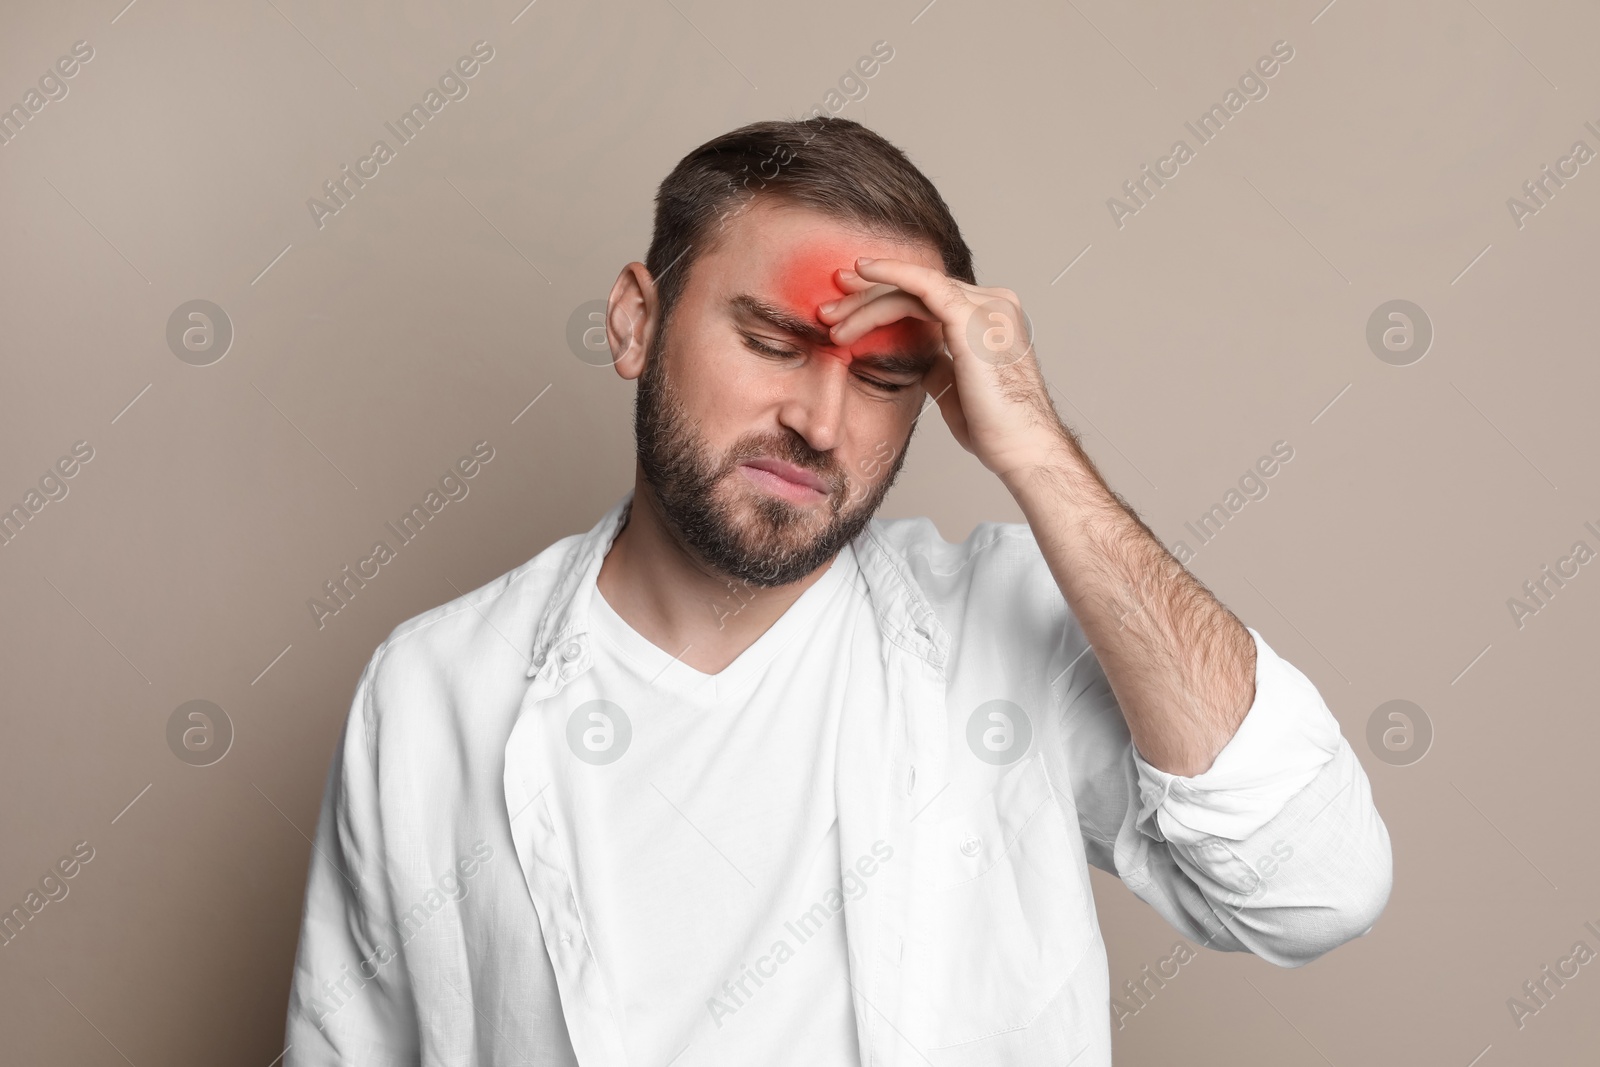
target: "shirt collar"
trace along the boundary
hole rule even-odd
[[[885,524],[874,518],[854,541],[856,560],[868,587],[869,598],[884,638],[942,670],[948,657],[949,637],[912,575],[906,555],[892,547]],[[634,491],[631,487],[567,553],[534,634],[527,676],[537,676],[555,648],[564,660],[576,662],[583,652],[577,639],[588,631],[589,598],[597,588],[597,576],[609,548],[624,524],[633,502]]]

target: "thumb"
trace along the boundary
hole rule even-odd
[[[957,442],[966,450],[972,451],[967,423],[956,386],[953,359],[946,353],[929,369],[922,382],[928,397],[936,401],[945,420]],[[923,413],[927,413],[925,401]]]

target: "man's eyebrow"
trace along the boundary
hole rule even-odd
[[[735,311],[759,320],[818,346],[829,346],[833,344],[827,327],[792,314],[778,307],[748,294],[737,294],[730,299],[729,304]]]
[[[737,294],[729,300],[730,307],[735,311],[761,321],[819,347],[831,347],[833,343],[827,327],[797,316],[749,294]],[[925,349],[921,351],[905,351],[865,354],[854,357],[852,362],[866,365],[883,373],[922,376],[935,364],[940,354]]]

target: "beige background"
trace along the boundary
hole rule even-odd
[[[646,249],[653,187],[683,152],[745,120],[803,115],[880,39],[896,52],[846,114],[902,145],[944,191],[977,254],[981,280],[1024,297],[1060,407],[1114,484],[1169,546],[1279,439],[1295,456],[1195,559],[1194,572],[1318,685],[1363,759],[1395,847],[1396,884],[1388,910],[1371,934],[1298,971],[1208,951],[1116,1033],[1119,1064],[1550,1064],[1588,1061],[1600,1043],[1600,965],[1588,966],[1519,1031],[1505,1002],[1600,923],[1600,874],[1592,789],[1600,565],[1589,565],[1519,630],[1506,601],[1600,523],[1594,408],[1600,162],[1590,163],[1519,230],[1505,202],[1600,123],[1599,12],[1580,2],[1311,3],[982,5],[966,0],[754,5],[719,0],[350,4],[105,1],[6,6],[0,32],[0,103],[10,106],[78,39],[96,54],[0,153],[0,505],[12,506],[80,439],[95,456],[0,554],[5,745],[0,746],[0,905],[9,910],[80,840],[95,856],[0,955],[0,1025],[7,1064],[269,1064],[279,1053],[309,842],[329,757],[363,662],[395,624],[517,566],[559,536],[586,529],[632,480],[631,385],[576,358],[565,339],[568,316]],[[929,417],[884,514],[930,514],[953,541],[982,519],[1021,520],[1009,495]],[[481,38],[496,51],[469,87],[320,231],[305,204]],[[496,459],[320,631],[305,603],[484,438]],[[1105,202],[1158,157],[1278,39],[1296,53],[1227,127],[1120,230]],[[1095,873],[1115,986],[1168,953],[1176,935],[1115,880]],[[197,697],[224,707],[237,735],[220,763],[190,767],[167,748],[168,716]],[[195,368],[167,348],[168,316],[196,297],[220,304],[237,332],[225,359]],[[1366,345],[1367,318],[1392,298],[1420,304],[1437,334],[1421,362],[1392,367]],[[1422,761],[1391,766],[1365,739],[1374,709],[1397,697],[1419,704],[1436,734]]]

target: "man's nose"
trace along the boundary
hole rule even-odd
[[[849,386],[850,360],[848,354],[817,352],[807,363],[803,370],[791,379],[791,387],[784,400],[779,420],[803,437],[812,448],[818,451],[831,451],[841,439],[845,400]]]

